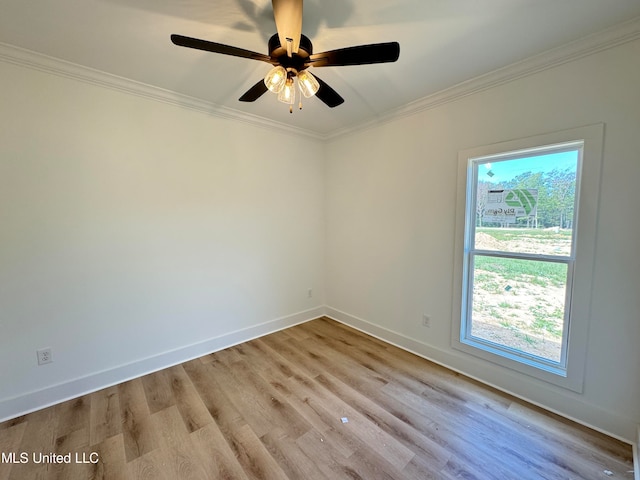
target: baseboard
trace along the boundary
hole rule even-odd
[[[131,363],[106,370],[12,398],[0,401],[0,423],[31,412],[114,385],[215,352],[283,329],[315,319],[324,315],[325,311],[324,305],[315,308],[275,319],[231,332],[190,345],[156,355]]]
[[[448,351],[420,341],[328,306],[325,309],[325,316],[424,358],[434,363],[466,376],[479,382],[585,426],[632,445],[635,441],[635,433],[629,430],[628,425],[636,423],[627,418],[572,398],[561,398],[561,394],[554,392],[556,403],[571,405],[580,412],[580,416],[571,414],[559,408],[541,402],[491,381],[479,375],[475,375],[456,365],[462,364],[460,353]],[[635,461],[636,470],[639,462]]]
[[[634,472],[634,480],[640,480],[640,451],[639,453],[640,447],[640,424],[637,425],[636,440],[633,446],[633,450]]]

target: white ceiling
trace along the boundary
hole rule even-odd
[[[640,0],[400,0],[393,2],[381,0],[304,0],[303,33],[312,39],[315,52],[361,44],[398,41],[402,49],[397,63],[360,66],[318,68],[313,71],[345,98],[343,105],[330,109],[316,99],[305,100],[304,110],[292,113],[269,92],[254,103],[240,103],[237,99],[270,69],[266,63],[177,47],[170,42],[169,35],[175,33],[231,45],[267,54],[267,40],[276,31],[269,0],[0,0],[0,42],[192,97],[240,112],[292,125],[322,136],[369,121],[400,107],[462,82],[602,30],[640,15]]]

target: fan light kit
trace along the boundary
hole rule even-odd
[[[309,71],[304,70],[297,75],[299,88],[303,95],[307,98],[314,96],[318,91],[320,87],[319,83],[313,75]]]
[[[268,72],[264,79],[264,82],[270,92],[279,93],[283,88],[286,82],[287,78],[287,73],[283,66],[276,66]]]
[[[243,102],[254,102],[267,91],[276,92],[280,101],[289,104],[289,111],[292,113],[296,95],[296,84],[303,97],[308,98],[315,96],[332,109],[345,101],[336,91],[318,77],[307,71],[308,67],[322,67],[356,65],[395,62],[399,57],[400,48],[398,42],[392,42],[362,45],[333,50],[314,54],[312,43],[302,32],[303,0],[272,0],[277,33],[271,37],[268,43],[269,55],[262,54],[236,47],[175,34],[171,35],[172,42],[179,46],[266,62],[274,66],[266,75],[238,99]],[[298,106],[302,109],[302,100]]]
[[[264,82],[268,90],[279,95],[277,100],[290,105],[290,112],[293,112],[293,104],[295,103],[296,91],[294,84],[294,79],[297,78],[297,84],[301,93],[305,98],[309,98],[315,95],[321,86],[313,75],[305,70],[298,72],[294,69],[287,70],[283,67],[279,65],[270,70],[264,78]],[[299,104],[299,108],[302,109],[302,98]]]

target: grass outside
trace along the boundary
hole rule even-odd
[[[567,271],[567,265],[563,263],[505,258],[476,255],[474,261],[473,310],[472,335],[502,345],[553,361],[560,361],[564,319]],[[482,249],[521,252],[523,244],[528,247],[527,253],[540,253],[566,255],[571,251],[571,231],[523,229],[479,228],[476,233],[476,247]]]

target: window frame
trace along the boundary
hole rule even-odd
[[[458,155],[459,166],[456,214],[456,238],[452,332],[452,347],[461,351],[513,370],[577,392],[582,392],[590,318],[590,306],[595,249],[604,128],[604,124],[599,124],[462,150]],[[468,341],[466,333],[470,334],[471,322],[467,322],[472,306],[473,295],[467,291],[472,282],[468,275],[473,275],[473,260],[477,254],[513,258],[509,252],[471,249],[474,238],[476,216],[475,203],[476,194],[469,186],[477,186],[473,163],[489,157],[503,159],[531,156],[564,147],[573,150],[581,143],[581,157],[576,174],[576,198],[574,206],[574,224],[572,240],[572,253],[568,256],[541,256],[537,254],[528,254],[529,258],[567,262],[568,273],[565,306],[565,317],[563,339],[565,344],[560,362],[544,361],[532,355],[518,353],[517,349],[499,348],[489,342]],[[525,258],[526,254],[519,254],[516,258]],[[467,224],[474,226],[467,230]]]

